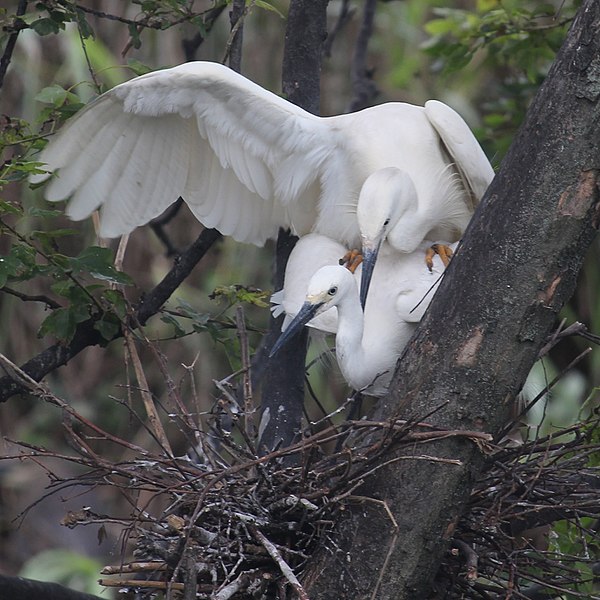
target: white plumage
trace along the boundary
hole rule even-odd
[[[337,264],[345,246],[322,235],[310,234],[300,239],[291,254],[286,268],[284,289],[274,295],[273,301],[279,305],[274,312],[285,311],[284,332],[274,347],[272,354],[289,341],[304,324],[329,333],[336,333],[336,357],[344,378],[351,387],[375,396],[382,396],[386,391],[399,356],[432,298],[444,269],[440,258],[435,256],[432,272],[425,266],[424,253],[430,242],[425,242],[412,253],[400,253],[385,243],[373,272],[372,284],[363,315],[359,298],[360,266],[354,274]]]
[[[424,239],[456,240],[461,235],[475,206],[494,175],[488,161],[462,117],[441,102],[428,101],[424,108],[402,103],[389,103],[351,114],[323,118],[312,115],[217,63],[194,62],[140,76],[107,92],[86,107],[55,135],[40,157],[56,175],[46,189],[46,197],[53,202],[71,197],[67,212],[73,219],[83,219],[97,208],[101,209],[100,235],[110,238],[125,233],[159,215],[181,195],[197,218],[207,227],[214,227],[237,240],[260,245],[277,234],[279,226],[290,227],[298,236],[317,231],[352,248],[361,243],[356,211],[359,194],[368,176],[389,166],[401,171],[405,176],[388,178],[389,195],[398,203],[405,203],[406,190],[416,198],[418,208],[396,235],[386,230],[391,244],[408,253]],[[34,175],[32,182],[41,182],[49,175]],[[404,231],[412,232],[409,244]]]

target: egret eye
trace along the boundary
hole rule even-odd
[[[390,218],[387,218],[384,222],[384,226],[388,226],[390,222]]]
[[[337,293],[337,288],[335,285],[328,290],[328,295],[333,296]]]

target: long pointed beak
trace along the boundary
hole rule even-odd
[[[269,358],[271,358],[291,339],[300,331],[305,324],[313,318],[323,303],[313,303],[306,301],[302,306],[300,310],[284,332],[279,337],[269,353]]]
[[[381,242],[374,244],[363,244],[362,249],[363,262],[361,263],[362,269],[360,289],[360,301],[364,312],[368,292],[373,272],[381,244]]]

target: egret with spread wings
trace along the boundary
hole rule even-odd
[[[44,191],[51,202],[70,198],[67,213],[72,219],[83,219],[100,208],[100,235],[108,238],[124,234],[158,216],[180,196],[205,227],[213,227],[239,241],[260,245],[277,234],[279,227],[289,227],[297,236],[316,231],[350,247],[359,247],[363,239],[369,257],[385,237],[399,251],[411,252],[425,239],[454,241],[460,237],[477,203],[493,176],[492,168],[467,125],[457,113],[439,101],[428,101],[424,108],[403,103],[387,103],[351,114],[318,118],[218,63],[193,62],[137,77],[106,92],[77,114],[54,136],[39,157],[49,171],[31,178],[35,184],[56,173]],[[357,214],[360,195],[364,210],[367,231],[361,236]],[[372,190],[364,189],[365,180],[379,172]]]

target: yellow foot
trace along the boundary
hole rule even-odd
[[[348,270],[353,274],[363,260],[362,254],[357,250],[349,250],[339,261],[339,265],[345,265]]]
[[[425,257],[425,261],[428,268],[431,273],[433,269],[433,258],[436,254],[439,255],[441,260],[445,267],[447,267],[453,255],[453,251],[449,246],[442,244],[438,244],[436,243],[426,250]]]

